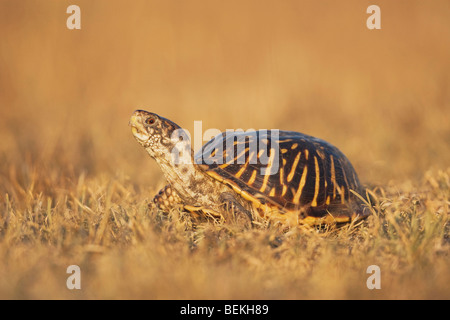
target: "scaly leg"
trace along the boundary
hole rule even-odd
[[[181,205],[183,203],[181,199],[171,187],[170,185],[167,185],[159,191],[157,195],[153,198],[152,202],[149,206],[151,209],[156,207],[158,209],[162,211],[167,213],[169,212],[174,208]]]
[[[244,226],[249,227],[253,224],[252,214],[241,205],[236,199],[232,193],[229,192],[225,192],[220,195],[220,199],[224,206],[225,212],[227,215],[224,217],[227,222],[233,221],[239,224]]]

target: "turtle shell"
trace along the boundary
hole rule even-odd
[[[261,130],[259,131],[239,131],[225,132],[217,136],[205,144],[200,151],[196,153],[194,160],[206,174],[223,183],[228,185],[238,194],[253,205],[260,214],[270,214],[275,212],[284,216],[290,213],[295,213],[298,219],[313,223],[324,219],[328,221],[345,222],[353,218],[366,216],[359,200],[352,192],[361,193],[362,189],[357,175],[353,167],[344,154],[335,147],[327,142],[298,132],[275,130]]]

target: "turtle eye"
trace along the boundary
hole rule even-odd
[[[145,123],[149,125],[153,125],[155,123],[155,119],[152,117],[150,117],[146,119],[145,122]]]

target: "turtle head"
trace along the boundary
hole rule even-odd
[[[138,143],[143,146],[146,150],[153,158],[158,159],[174,152],[174,147],[179,147],[179,142],[189,142],[188,137],[183,129],[173,122],[154,113],[142,110],[136,110],[132,115],[129,122],[133,134]]]

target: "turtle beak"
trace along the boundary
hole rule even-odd
[[[135,111],[135,113],[131,116],[131,117],[128,124],[129,126],[134,127],[138,125],[139,123],[139,119],[141,118],[137,116]]]
[[[142,116],[141,116],[139,111],[135,111],[131,117],[129,121],[129,126],[131,126],[131,130],[134,136],[138,139],[142,141],[146,141],[149,137],[143,124]]]

